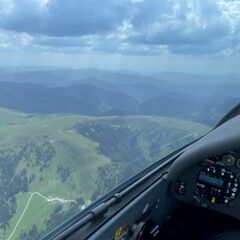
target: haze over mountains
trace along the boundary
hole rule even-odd
[[[144,76],[129,72],[120,72],[116,73],[91,69],[79,70],[57,69],[28,69],[26,70],[0,70],[0,175],[0,239],[23,240],[37,240],[56,227],[85,208],[123,182],[175,150],[195,140],[209,131],[209,125],[214,125],[217,121],[229,108],[237,103],[239,99],[238,95],[240,84],[235,75],[230,81],[224,81],[198,75],[167,73],[156,76]]]
[[[209,76],[179,73],[164,73],[152,76],[145,76],[130,72],[111,72],[94,69],[82,69],[78,70],[64,69],[29,69],[20,71],[11,69],[9,70],[0,70],[0,107],[8,108],[29,113],[39,113],[43,114],[56,113],[70,113],[95,116],[104,115],[133,115],[137,114],[144,115],[172,116],[184,119],[192,120],[209,124],[215,123],[223,113],[237,102],[239,98],[238,93],[240,89],[240,79],[238,75],[215,75]]]

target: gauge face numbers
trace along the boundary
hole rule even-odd
[[[223,155],[222,159],[223,163],[227,166],[231,166],[235,165],[236,159],[236,157],[234,155],[230,154],[225,154],[227,155]]]
[[[205,199],[206,199],[213,204],[227,204],[238,196],[239,192],[239,181],[235,174],[230,170],[220,165],[214,165],[206,167],[199,172],[196,183],[199,191],[200,196]]]

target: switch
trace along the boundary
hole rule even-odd
[[[211,199],[211,203],[214,204],[216,203],[216,197],[212,197]]]

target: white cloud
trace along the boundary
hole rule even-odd
[[[26,33],[18,33],[9,31],[5,31],[0,29],[0,49],[11,49],[20,50],[23,48],[30,46],[33,40],[33,37],[30,35]]]
[[[0,0],[0,6],[1,6],[0,10],[0,14],[1,16],[5,16],[12,12],[13,8],[14,8],[14,4],[13,0]]]

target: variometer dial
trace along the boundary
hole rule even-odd
[[[230,154],[227,154],[223,156],[222,159],[223,163],[227,166],[233,166],[234,165],[236,161],[236,157],[234,155]]]

